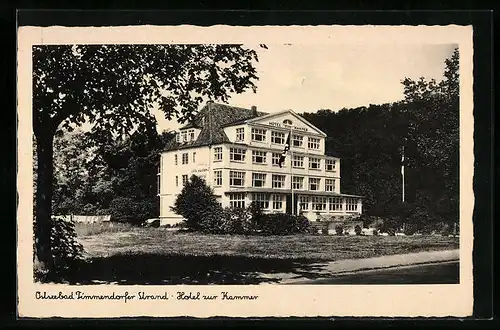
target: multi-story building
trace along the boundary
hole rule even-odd
[[[341,178],[340,158],[325,155],[325,141],[326,135],[303,118],[290,110],[269,114],[258,112],[256,108],[247,109],[209,102],[198,113],[193,122],[183,126],[161,154],[159,177],[160,217],[162,224],[175,224],[183,219],[170,210],[184,185],[193,174],[202,177],[213,189],[223,207],[246,207],[253,201],[257,202],[265,212],[291,212],[294,203],[294,214],[302,213],[311,221],[330,217],[360,214],[362,210],[362,200],[360,196],[341,194],[340,190]],[[289,134],[291,134],[290,149],[281,168],[279,161]]]

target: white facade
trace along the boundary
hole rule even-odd
[[[170,208],[183,187],[183,183],[193,174],[203,177],[214,190],[222,206],[240,207],[249,205],[253,201],[257,201],[265,212],[292,212],[292,197],[296,206],[295,213],[303,213],[309,220],[314,221],[321,217],[360,214],[362,210],[362,199],[358,196],[344,195],[340,193],[341,178],[340,159],[325,155],[325,134],[291,111],[257,117],[222,128],[229,141],[194,147],[182,147],[162,152],[159,176],[160,218],[164,224],[173,224],[183,220],[180,216],[172,212]],[[284,149],[286,140],[291,131],[292,137],[290,141],[290,150],[287,154],[283,167],[279,166],[278,160]],[[179,136],[186,136],[181,130]],[[292,185],[292,172],[295,181]],[[200,130],[196,130],[195,139]]]

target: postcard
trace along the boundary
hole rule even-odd
[[[473,50],[471,26],[224,26],[179,26],[51,27],[27,26],[18,27],[18,292],[18,317],[50,318],[190,317],[418,317],[471,316],[473,300],[472,255],[473,231]]]

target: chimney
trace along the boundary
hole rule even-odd
[[[258,116],[257,107],[253,105],[254,106],[251,106],[252,115],[255,117],[256,117]]]

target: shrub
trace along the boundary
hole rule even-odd
[[[357,225],[354,227],[355,234],[359,236],[360,235],[362,234],[362,230],[361,226]]]
[[[336,235],[343,235],[343,233],[344,229],[342,225],[336,225],[335,228]]]
[[[392,232],[396,233],[396,230],[400,228],[403,221],[401,216],[393,215],[384,219],[382,226],[378,227],[377,229],[381,232],[391,233]]]
[[[375,228],[379,228],[384,225],[384,221],[382,218],[375,216],[370,216],[366,214],[363,214],[357,218],[361,221],[363,221],[363,228],[368,228],[372,227]]]
[[[70,221],[52,219],[52,227],[50,240],[52,257],[53,257],[54,267],[49,273],[45,270],[35,267],[35,273],[34,271],[35,280],[41,281],[45,281],[50,278],[60,275],[72,270],[76,267],[78,261],[82,260],[84,251],[83,246],[76,240],[77,236],[74,223]],[[36,253],[36,249],[32,250]]]
[[[301,215],[298,216],[284,213],[277,213],[273,214],[265,214],[263,217],[263,222],[260,228],[263,234],[270,235],[286,235],[298,233],[308,233],[309,231],[310,224],[307,218]]]
[[[248,234],[255,230],[255,225],[254,227],[252,215],[249,210],[240,208],[227,208],[224,210],[223,223],[223,233],[228,234]]]
[[[445,223],[444,222],[440,231],[441,235],[443,236],[447,236],[452,233],[451,226],[449,224]]]
[[[199,230],[205,233],[218,234],[223,234],[225,231],[224,211],[217,203],[217,206],[209,207],[199,213],[200,218],[197,229],[193,228],[187,228],[190,230]]]
[[[176,213],[182,216],[185,220],[185,226],[190,230],[195,231],[204,229],[204,231],[219,228],[223,220],[216,218],[222,214],[222,209],[218,203],[213,191],[206,183],[203,179],[197,176],[193,175],[183,188],[176,200],[172,209]],[[202,224],[205,220],[210,223]],[[211,219],[206,219],[207,215]],[[209,215],[211,212],[214,215]]]
[[[407,222],[409,223],[405,223],[405,227],[403,232],[404,232],[405,235],[410,236],[416,233],[417,232],[417,228],[416,224],[415,224],[411,222]]]
[[[262,225],[264,218],[264,214],[259,204],[255,202],[252,201],[250,205],[248,206],[247,211],[250,213],[251,217],[251,221],[254,228],[258,228]]]
[[[156,211],[155,206],[155,202],[153,198],[122,197],[118,196],[111,201],[107,210],[97,210],[94,212],[88,214],[100,214],[98,213],[110,214],[112,219],[115,221],[129,223],[137,225],[141,224],[144,220],[155,217]]]

